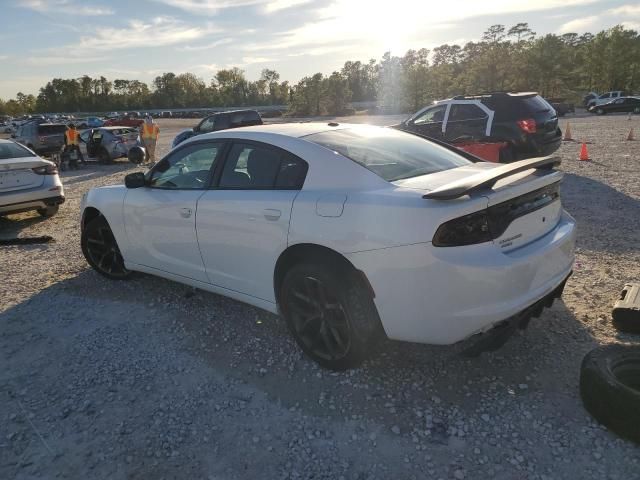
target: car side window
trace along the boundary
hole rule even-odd
[[[298,189],[302,187],[308,167],[306,163],[294,156],[270,147],[254,144],[235,143],[229,153],[219,183],[219,188],[228,189]]]
[[[439,105],[431,108],[427,110],[415,119],[414,119],[413,123],[417,125],[429,123],[440,122],[444,120],[447,105]]]
[[[487,113],[476,105],[470,104],[452,104],[449,116],[448,121],[459,121],[470,120],[483,119],[487,117]]]
[[[202,133],[206,133],[214,131],[215,121],[215,117],[210,117],[205,119],[204,119],[200,125],[199,130]]]
[[[178,150],[162,160],[150,171],[147,178],[149,186],[153,188],[172,189],[205,189],[208,185],[212,169],[222,144],[218,143],[198,143]]]
[[[613,102],[616,104],[620,104],[624,103],[624,99],[618,99]]]

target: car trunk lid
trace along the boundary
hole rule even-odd
[[[553,229],[559,221],[562,211],[560,196],[560,184],[563,174],[558,171],[546,172],[532,171],[520,173],[513,177],[506,178],[496,183],[491,192],[484,194],[488,201],[489,228],[494,236],[494,242],[499,249],[506,252],[525,245],[543,236]]]
[[[465,196],[486,198],[490,232],[497,247],[506,252],[517,248],[533,241],[551,231],[558,223],[562,210],[559,193],[559,185],[563,176],[562,172],[551,169],[560,162],[556,157],[542,157],[501,165],[482,162],[454,169],[395,182],[396,186],[428,191],[422,198],[445,201],[459,199]]]
[[[25,158],[14,158],[7,160],[0,160],[0,192],[7,192],[27,189],[39,186],[44,183],[44,176],[37,174],[31,169],[44,166],[50,163],[35,157],[27,157]]]

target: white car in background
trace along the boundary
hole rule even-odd
[[[134,271],[146,272],[236,299],[275,313],[282,313],[302,350],[325,367],[338,370],[352,367],[376,351],[375,341],[385,334],[391,339],[449,345],[497,326],[523,326],[561,293],[574,261],[575,222],[562,208],[558,189],[563,174],[552,167],[558,162],[550,157],[525,160],[505,165],[471,161],[475,158],[409,133],[380,127],[311,123],[246,127],[201,135],[182,143],[147,172],[127,175],[124,185],[91,189],[82,200],[82,250],[89,264],[105,277],[125,279]]]
[[[55,164],[38,156],[34,152],[20,144],[10,140],[0,139],[0,215],[35,210],[42,216],[47,217],[54,216],[65,199],[63,187]]]

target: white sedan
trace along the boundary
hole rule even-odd
[[[200,135],[179,145],[145,174],[140,172],[127,175],[124,185],[92,189],[82,201],[82,248],[88,263],[100,273],[114,279],[125,279],[134,271],[149,273],[233,298],[284,316],[300,348],[321,365],[336,370],[353,367],[375,351],[375,341],[385,335],[390,339],[437,344],[451,344],[499,326],[523,325],[560,295],[574,261],[575,221],[562,208],[558,189],[563,174],[552,167],[558,162],[553,158],[530,159],[506,165],[487,163],[411,134],[385,128],[328,123],[303,123],[248,127]]]
[[[33,151],[22,145],[11,140],[0,139],[0,215],[36,210],[42,217],[50,217],[56,214],[60,205],[65,201],[64,190],[55,164],[36,155]]]

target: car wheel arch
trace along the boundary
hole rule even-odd
[[[94,207],[88,206],[83,210],[82,217],[82,221],[81,223],[82,229],[92,220],[100,216],[104,216],[101,211]]]
[[[329,265],[336,270],[348,273],[352,273],[360,277],[371,294],[372,298],[375,298],[375,293],[371,285],[364,272],[358,269],[344,256],[340,253],[328,247],[317,244],[307,243],[291,245],[281,253],[276,263],[274,270],[274,291],[276,300],[279,304],[280,291],[284,278],[288,270],[295,265],[305,262],[312,263],[319,263],[325,265]]]

